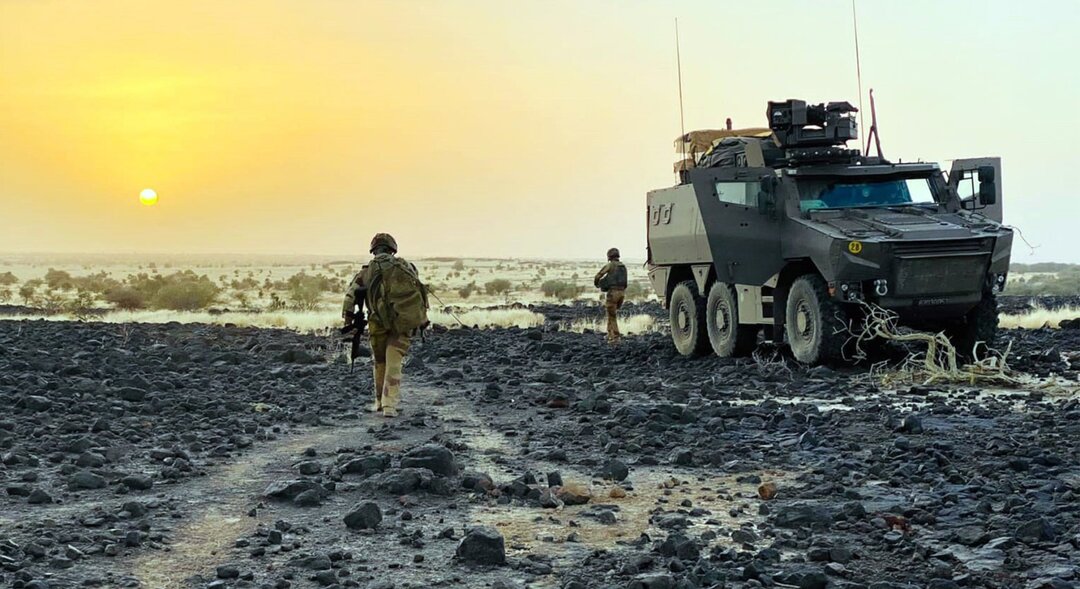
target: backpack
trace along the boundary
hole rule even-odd
[[[406,261],[389,254],[379,254],[374,257],[368,267],[368,276],[365,282],[367,305],[377,323],[392,332],[406,334],[428,323],[427,311],[429,307],[426,288],[418,278],[415,267]]]
[[[628,282],[627,270],[624,264],[620,262],[614,262],[613,268],[600,280],[600,288],[605,291],[609,290],[613,288],[620,289],[626,289]]]

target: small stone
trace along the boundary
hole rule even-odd
[[[296,468],[301,475],[314,475],[320,473],[322,469],[322,467],[320,463],[316,461],[307,461],[297,464]]]
[[[757,490],[759,498],[765,501],[772,500],[776,495],[778,491],[777,485],[771,481],[760,484]]]
[[[232,579],[239,578],[240,574],[239,568],[233,565],[222,565],[217,567],[216,572],[217,578],[222,579]]]

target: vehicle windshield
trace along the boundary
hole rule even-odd
[[[928,178],[916,178],[877,180],[834,179],[806,181],[800,187],[800,206],[803,211],[818,209],[861,207],[879,207],[934,203],[935,202]]]

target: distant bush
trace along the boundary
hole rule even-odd
[[[32,279],[26,281],[19,289],[19,295],[22,299],[25,305],[32,305],[36,303],[37,299],[37,288],[45,283],[40,279]]]
[[[130,311],[144,309],[147,305],[145,296],[139,291],[130,287],[118,287],[111,290],[104,295],[105,300],[116,308],[121,310]]]
[[[44,278],[45,283],[49,289],[54,290],[58,289],[63,290],[71,290],[75,286],[71,275],[66,271],[49,268]]]
[[[462,287],[457,290],[459,296],[463,299],[468,299],[477,289],[475,282],[471,282],[463,287]]]
[[[280,297],[275,291],[270,294],[270,302],[267,308],[271,311],[280,311],[286,309],[287,305]]]
[[[220,289],[207,278],[203,277],[197,280],[185,280],[169,281],[158,290],[150,300],[151,306],[157,309],[164,309],[180,311],[192,311],[206,308],[214,301]]]
[[[38,297],[37,301],[40,308],[45,315],[52,315],[60,313],[65,310],[65,305],[66,301],[62,295],[54,290],[50,289]]]
[[[1080,290],[1080,266],[1069,266],[1053,274],[1037,275],[1029,277],[1012,278],[1005,287],[1005,294],[1027,296],[1052,295],[1076,295]]]
[[[586,289],[573,283],[561,280],[552,279],[545,281],[541,285],[541,292],[547,297],[553,297],[560,300],[568,300],[578,298]]]
[[[95,294],[89,291],[80,289],[72,299],[65,302],[63,310],[70,314],[77,319],[82,320],[88,319],[94,315],[94,307],[96,302],[96,298]]]
[[[1059,272],[1080,269],[1080,265],[1064,263],[1047,262],[1041,263],[1033,263],[1029,264],[1019,263],[1010,263],[1010,273],[1054,272]]]
[[[628,285],[625,291],[625,296],[627,300],[643,300],[649,296],[649,290],[644,282],[636,281],[631,281]]]
[[[10,288],[6,286],[0,286],[0,303],[6,303],[10,301],[12,297],[12,292]]]
[[[8,271],[0,274],[0,286],[10,286],[18,283],[19,280],[12,272]]]
[[[508,293],[511,289],[512,285],[510,281],[505,279],[495,279],[488,282],[484,285],[485,292],[489,295],[500,295]]]
[[[464,264],[463,260],[458,259],[453,263],[452,268],[455,271],[459,272],[464,270]]]
[[[315,284],[308,282],[301,283],[299,282],[290,286],[288,296],[292,306],[298,310],[307,311],[315,309],[318,305],[321,293],[321,291]]]

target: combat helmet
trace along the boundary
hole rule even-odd
[[[397,254],[398,248],[395,238],[387,233],[378,233],[371,239],[370,249],[370,253],[375,253],[376,249],[380,247],[385,247],[393,253]]]
[[[620,259],[620,254],[618,248],[610,248],[607,252],[607,257],[609,260]]]

